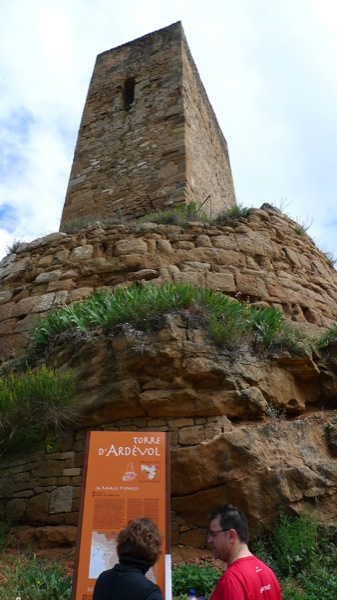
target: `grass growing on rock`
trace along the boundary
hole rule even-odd
[[[177,284],[167,282],[160,286],[149,284],[145,286],[132,285],[115,289],[113,293],[106,290],[94,294],[82,301],[71,304],[51,312],[37,323],[32,334],[32,340],[37,345],[47,345],[63,332],[76,330],[86,332],[97,330],[107,334],[119,325],[127,323],[142,331],[152,331],[157,329],[164,314],[182,314],[191,318],[193,322],[204,328],[209,334],[212,341],[219,346],[234,348],[244,343],[269,345],[277,341],[277,336],[281,335],[284,324],[283,314],[279,309],[254,306],[238,301],[212,289],[199,288],[186,284]]]
[[[75,414],[73,381],[70,371],[62,373],[43,366],[34,372],[28,370],[24,373],[16,376],[12,373],[0,378],[0,455],[15,454],[21,454],[26,451],[39,447],[42,442],[50,441],[57,437],[66,420],[73,419]]]

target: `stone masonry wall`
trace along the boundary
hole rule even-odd
[[[87,430],[83,429],[76,432],[70,432],[61,442],[61,449],[56,452],[39,451],[25,457],[15,459],[1,460],[0,503],[0,518],[7,518],[15,523],[23,523],[27,526],[34,526],[30,530],[28,536],[25,527],[18,529],[18,541],[27,541],[43,546],[75,544],[79,514],[85,446]],[[201,430],[203,439],[208,439],[221,432],[223,425],[223,417],[167,418],[142,418],[122,419],[111,424],[107,423],[101,429],[107,431],[169,431],[171,449],[197,444],[200,440]],[[101,428],[90,427],[91,432]],[[175,538],[172,543],[178,543]]]
[[[209,103],[188,49],[181,23],[180,22],[101,54],[97,58],[82,118],[61,221],[61,230],[74,219],[92,220],[119,217],[127,218],[140,216],[150,212],[196,200],[200,202],[212,191],[212,210],[214,214],[221,209],[235,205],[235,197],[226,144]]]
[[[221,227],[199,223],[190,223],[185,227],[145,223],[141,225],[115,225],[105,229],[97,223],[73,234],[56,233],[20,246],[16,254],[5,257],[0,264],[0,357],[5,360],[15,355],[28,345],[30,327],[34,321],[50,310],[81,299],[103,287],[113,288],[117,285],[127,285],[133,282],[150,282],[158,284],[168,280],[217,289],[237,298],[282,307],[287,317],[312,329],[330,326],[337,318],[337,274],[323,253],[319,251],[308,236],[296,233],[295,224],[277,210],[267,206],[265,211],[254,209],[247,219],[234,220]]]
[[[197,199],[203,203],[203,208],[210,218],[214,218],[218,213],[235,204],[234,184],[233,183],[226,141],[218,125],[212,108],[209,102],[190,52],[185,41],[183,54],[184,86],[183,98],[186,117],[185,134],[187,169],[187,198],[192,201]]]

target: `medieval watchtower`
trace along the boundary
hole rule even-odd
[[[220,211],[235,205],[235,195],[226,143],[206,94],[187,44],[181,22],[177,23],[98,55],[94,69],[82,118],[61,221],[61,229],[72,219],[94,220],[115,217],[133,218],[151,212],[195,201],[214,216]]]

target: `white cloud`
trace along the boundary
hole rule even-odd
[[[3,0],[0,7],[0,142],[2,147],[0,162],[0,244],[8,244],[9,236],[31,239],[58,229],[77,132],[91,74],[97,54],[181,19],[190,47],[211,102],[228,143],[238,201],[246,205],[260,206],[264,202],[280,204],[283,198],[289,202],[287,210],[293,218],[304,219],[313,217],[314,223],[309,231],[321,248],[337,252],[336,226],[337,218],[336,191],[337,124],[335,118],[337,91],[335,68],[337,57],[336,5],[334,0],[284,0],[276,3],[269,0],[202,0],[128,0],[70,0]]]

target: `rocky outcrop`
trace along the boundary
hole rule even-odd
[[[60,335],[52,351],[40,360],[58,369],[73,368],[80,418],[57,447],[13,460],[1,459],[0,514],[25,525],[18,537],[44,545],[72,542],[78,519],[86,435],[88,429],[155,431],[169,431],[171,440],[172,544],[205,548],[206,514],[213,505],[227,501],[236,502],[248,513],[253,536],[259,526],[271,526],[282,504],[297,513],[312,510],[320,521],[331,522],[336,518],[337,470],[336,376],[337,348],[333,344],[321,354],[291,356],[288,352],[258,355],[244,348],[232,352],[213,345],[203,331],[184,314],[168,315],[155,333],[143,333],[126,324],[107,336],[93,334]],[[30,329],[35,320],[52,309],[82,299],[94,291],[135,282],[160,284],[169,280],[213,288],[247,302],[281,307],[293,324],[317,336],[337,319],[337,274],[308,236],[297,231],[295,223],[268,205],[244,218],[231,220],[220,226],[191,222],[186,227],[148,223],[140,225],[117,224],[104,228],[98,223],[73,234],[57,233],[24,245],[0,263],[0,346],[4,362],[27,348]]]
[[[288,353],[261,357],[244,349],[230,351],[213,346],[204,331],[190,324],[187,315],[168,316],[157,332],[145,333],[125,325],[109,336],[80,334],[76,339],[61,335],[49,356],[40,359],[52,367],[73,369],[80,411],[79,419],[65,438],[57,452],[42,453],[2,464],[1,495],[2,515],[33,525],[35,529],[22,531],[24,538],[46,546],[49,528],[56,527],[50,540],[64,536],[64,543],[69,543],[77,522],[86,434],[88,429],[155,431],[169,431],[171,447],[171,475],[172,545],[204,548],[208,509],[227,500],[238,504],[248,513],[253,538],[260,527],[271,527],[282,505],[296,513],[313,512],[321,522],[333,522],[336,516],[337,486],[337,468],[336,453],[337,425],[335,416],[337,385],[334,369],[337,353],[334,347],[323,355],[291,357]]]

